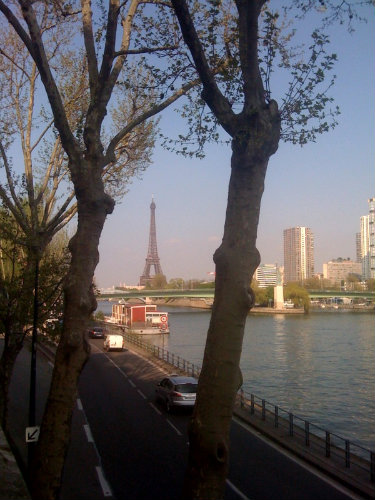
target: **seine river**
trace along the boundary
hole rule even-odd
[[[244,390],[260,397],[345,438],[371,449],[375,450],[375,328],[374,313],[364,313],[315,311],[308,315],[249,315],[246,326],[241,363],[244,381]],[[170,335],[145,336],[144,338],[196,364],[201,364],[210,316],[210,311],[196,309],[159,306],[159,310],[169,311]],[[98,309],[109,315],[111,308],[110,302],[98,302]]]

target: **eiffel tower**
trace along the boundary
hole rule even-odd
[[[150,225],[149,241],[148,250],[146,261],[143,273],[140,277],[140,285],[143,286],[150,282],[153,278],[150,274],[151,266],[155,266],[154,267],[155,274],[163,274],[161,268],[160,261],[157,250],[156,232],[155,215],[155,211],[156,205],[152,196],[152,201],[150,207],[151,212]]]

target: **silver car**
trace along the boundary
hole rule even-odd
[[[174,407],[193,407],[195,403],[198,380],[196,378],[184,376],[172,375],[161,380],[156,387],[156,398],[164,402],[165,405],[168,412]]]

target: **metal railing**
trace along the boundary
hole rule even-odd
[[[237,397],[237,403],[241,409],[245,410],[252,416],[271,425],[275,430],[284,431],[283,434],[293,439],[294,443],[303,447],[305,452],[329,459],[334,463],[362,474],[369,478],[371,482],[375,482],[375,452],[312,423],[287,410],[253,394],[247,394],[241,389]]]
[[[372,482],[375,482],[375,452],[318,426],[299,416],[251,393],[247,393],[241,389],[237,395],[236,407],[248,413],[250,418],[258,418],[259,422],[268,423],[274,430],[283,430],[283,436],[287,435],[291,439],[293,439],[293,444],[304,448],[304,453],[328,459],[334,464],[344,466],[347,470],[356,471]],[[144,350],[160,360],[192,376],[199,377],[201,369],[199,365],[192,363],[177,355],[165,349],[147,342],[137,334],[124,333],[120,330],[126,341]],[[111,328],[118,330],[117,326],[111,324]]]

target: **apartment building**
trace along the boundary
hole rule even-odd
[[[311,229],[307,227],[292,227],[294,228],[285,229],[283,233],[284,235],[284,279],[285,283],[292,282],[300,282],[312,277],[314,274],[314,238]]]

